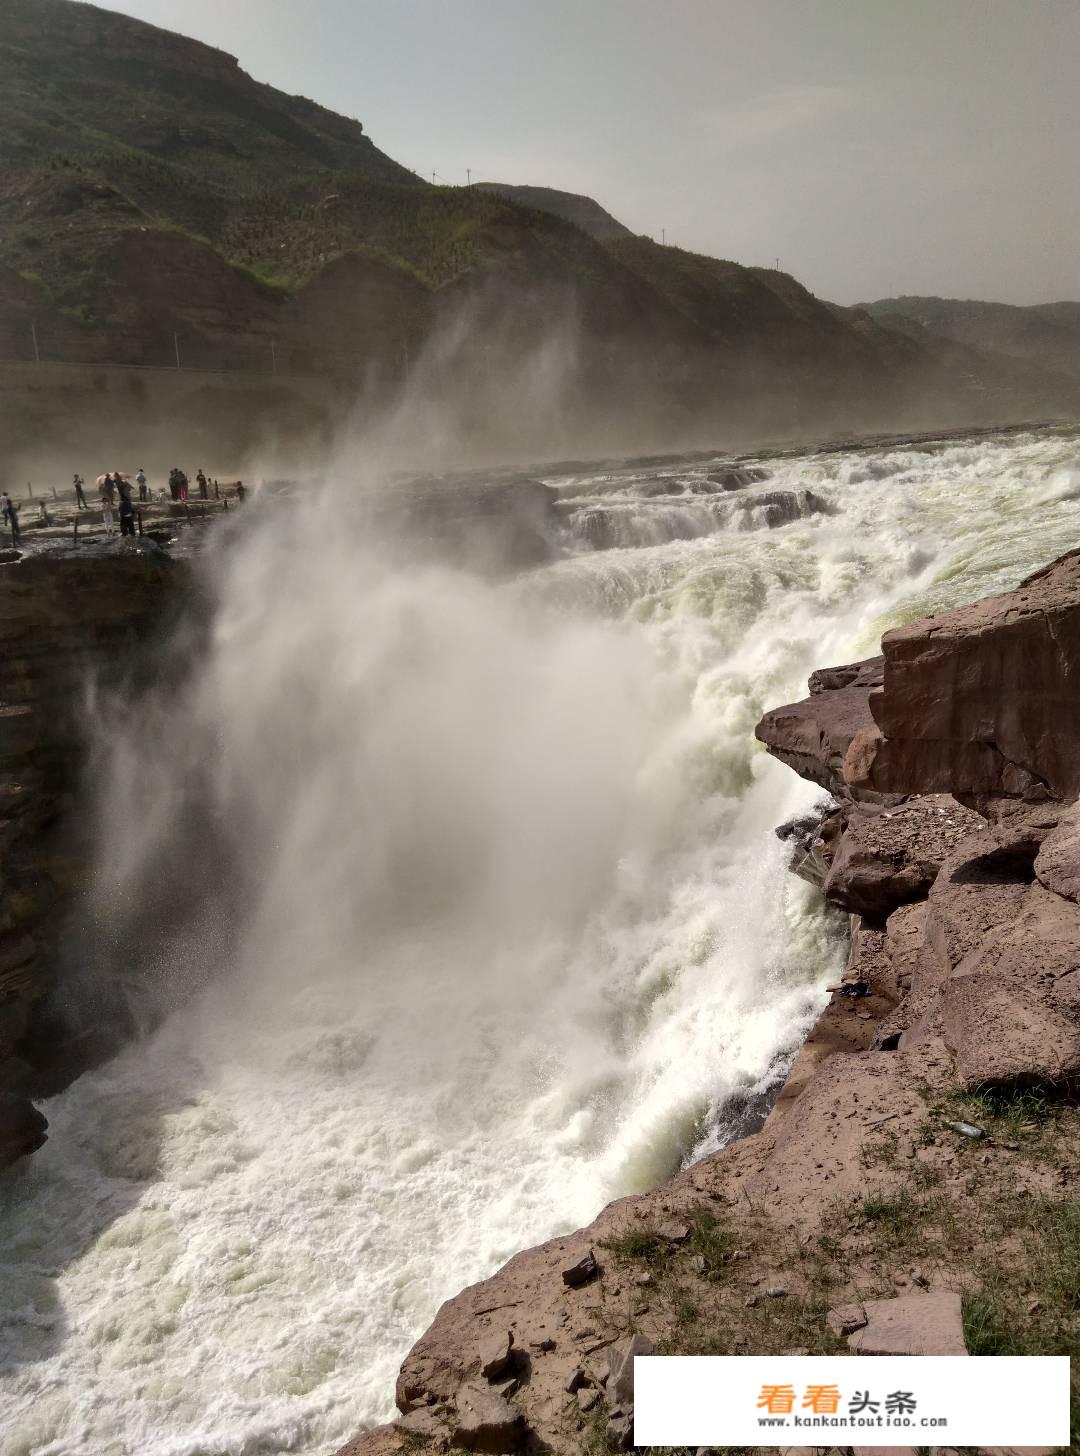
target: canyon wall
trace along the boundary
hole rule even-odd
[[[89,947],[71,932],[70,917],[94,876],[94,823],[90,809],[94,772],[91,733],[96,693],[123,685],[133,690],[158,668],[157,649],[174,631],[178,613],[198,611],[189,567],[148,546],[137,549],[83,547],[80,554],[60,552],[0,562],[0,963],[0,1167],[42,1143],[46,1124],[29,1100],[54,1095],[87,1068],[109,1056],[132,1034],[121,996],[98,995],[92,1007],[70,1007],[67,997]]]

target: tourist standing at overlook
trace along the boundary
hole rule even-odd
[[[18,509],[14,500],[9,498],[8,502],[7,511],[8,522],[10,527],[13,545],[17,545],[20,539],[20,529],[18,515]]]
[[[74,475],[74,487],[77,505],[78,508],[84,510],[89,508],[86,499],[84,491],[85,481],[77,471]]]
[[[135,513],[134,506],[130,493],[121,493],[119,505],[120,536],[135,536]]]
[[[200,497],[204,500],[208,500],[208,480],[201,466],[197,472],[196,479],[198,484]]]
[[[113,485],[111,476],[106,474],[100,486],[100,491],[102,506],[103,523],[106,535],[111,536],[115,531],[115,521],[113,507]]]
[[[140,466],[136,474],[135,478],[138,488],[140,502],[145,503],[148,499],[147,477],[142,466]]]

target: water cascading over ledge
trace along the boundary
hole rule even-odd
[[[46,1106],[54,1136],[6,1182],[0,1220],[20,1320],[0,1333],[18,1437],[92,1456],[111,1442],[149,1450],[269,1445],[318,1455],[389,1412],[396,1366],[441,1302],[524,1247],[587,1223],[607,1200],[652,1187],[726,1137],[733,1094],[776,1079],[840,970],[833,927],[810,888],[785,875],[775,824],[812,806],[819,794],[753,746],[753,725],[769,705],[797,696],[813,667],[866,654],[884,624],[1005,587],[1076,537],[1069,441],[1038,437],[768,460],[770,490],[814,488],[835,510],[767,528],[628,549],[573,552],[507,582],[444,569],[406,570],[376,552],[349,486],[328,481],[324,513],[287,511],[229,559],[206,661],[153,718],[108,727],[112,771],[101,779],[108,866],[133,886],[183,873],[192,777],[217,763],[206,787],[256,894],[239,906],[238,965],[221,956],[216,924],[191,944],[186,966],[221,970],[188,1008]],[[665,463],[548,476],[564,502],[693,494],[707,464]],[[678,1187],[708,1182],[709,1161],[688,1167]]]

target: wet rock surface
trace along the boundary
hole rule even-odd
[[[830,514],[830,507],[823,497],[808,489],[800,490],[781,490],[761,492],[738,498],[736,503],[740,510],[759,519],[771,530],[812,515]]]
[[[38,1150],[46,1142],[48,1122],[44,1115],[26,1099],[10,1094],[0,1093],[0,1169]]]
[[[140,656],[171,623],[189,582],[188,569],[158,550],[40,553],[0,566],[0,886],[0,1092],[16,1096],[9,1108],[22,1105],[17,1099],[54,1094],[90,1065],[115,1051],[133,1030],[121,1008],[102,1004],[100,1021],[75,1027],[52,1009],[62,992],[59,935],[67,908],[89,877],[91,848],[78,800],[87,747],[85,689],[91,678],[103,685],[139,678]],[[37,1146],[24,1110],[21,1135],[0,1136],[0,1166]]]
[[[735,491],[768,478],[770,472],[760,467],[744,467],[732,466],[714,472],[706,477],[706,482],[724,491]]]

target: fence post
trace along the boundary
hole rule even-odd
[[[73,545],[77,545],[79,524],[79,517],[76,513],[73,526]]]
[[[29,495],[29,499],[34,499],[33,495],[32,482],[27,481],[27,488]]]

